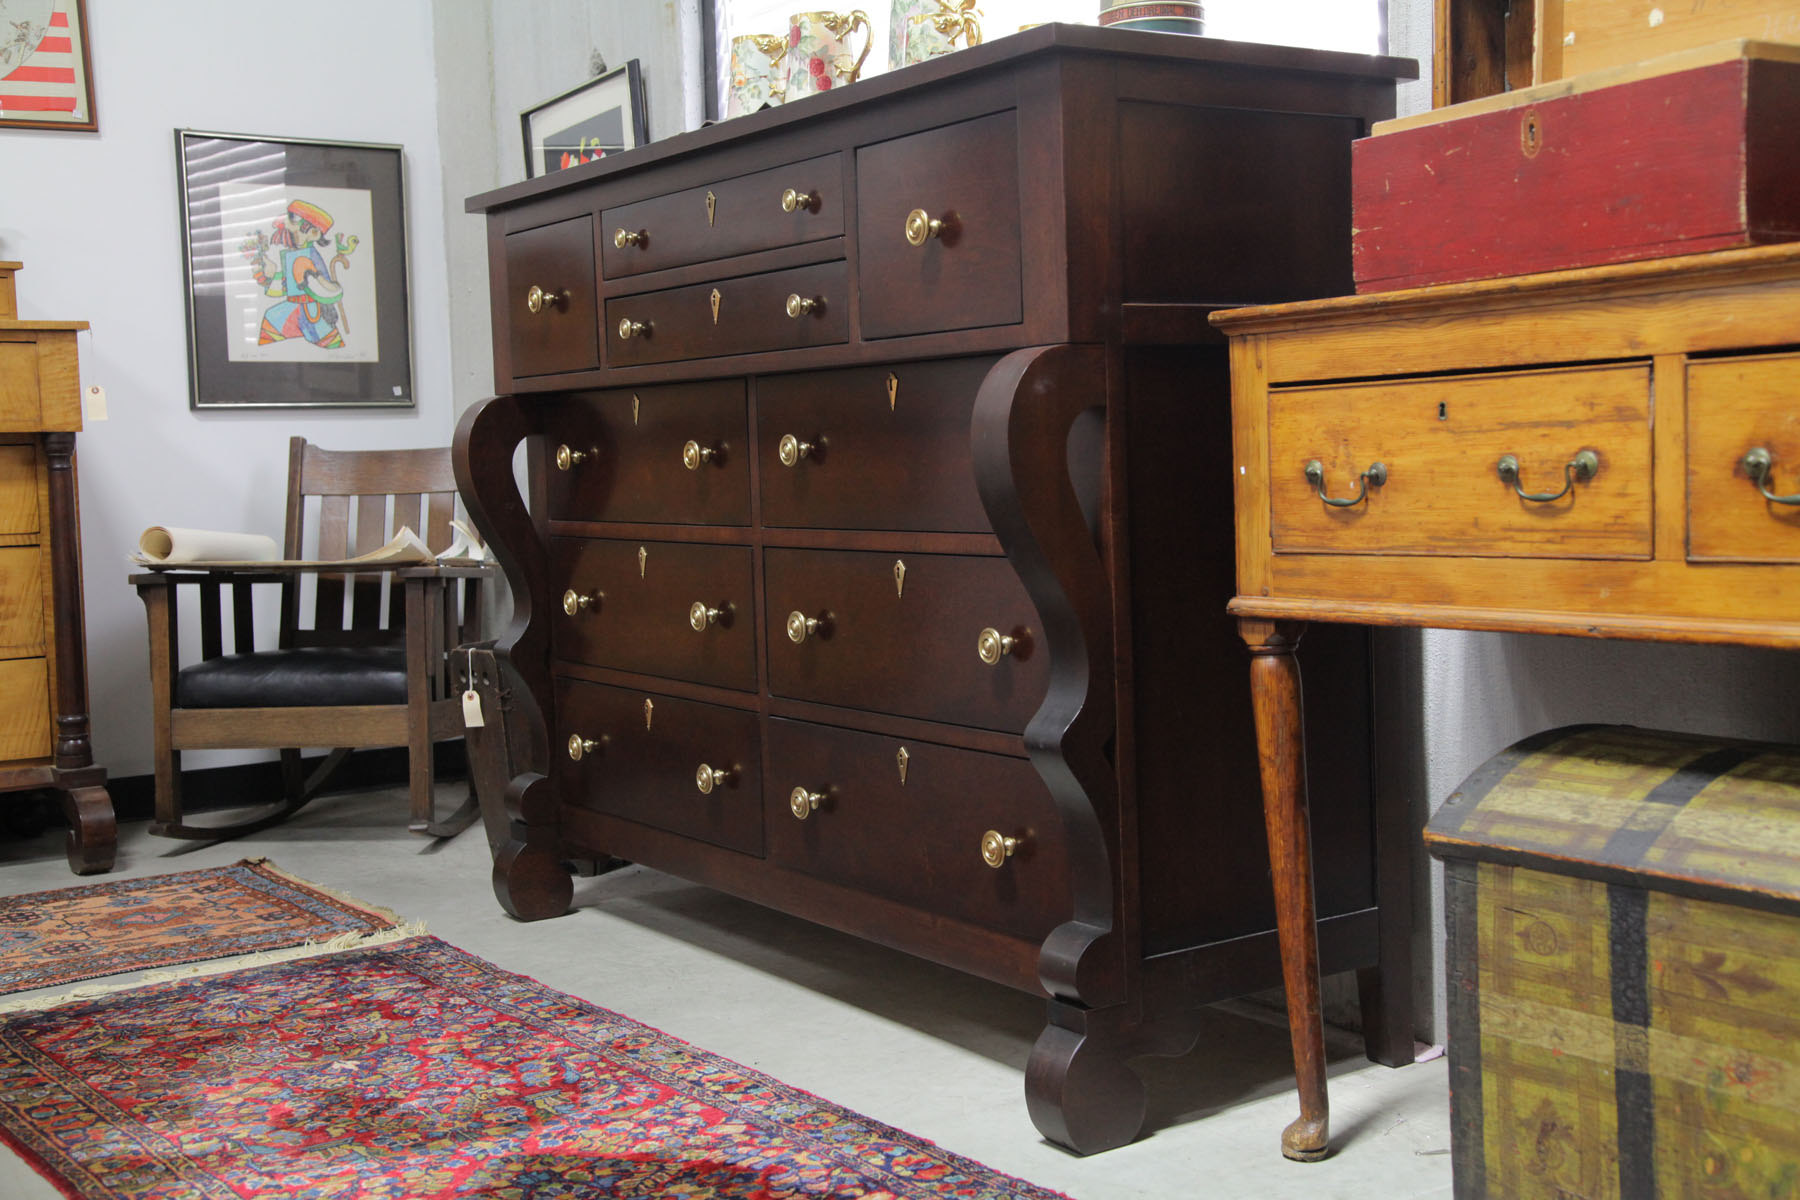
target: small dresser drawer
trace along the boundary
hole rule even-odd
[[[1690,558],[1792,563],[1800,560],[1800,354],[1784,354],[1689,362],[1687,374],[1688,403],[1688,552]]]
[[[40,350],[36,340],[7,340],[0,337],[0,429],[29,430],[40,428],[42,421],[42,403],[38,367]]]
[[[44,555],[37,545],[0,547],[0,659],[43,655],[45,651],[45,592],[42,573]]]
[[[552,748],[564,802],[753,855],[762,854],[763,834],[758,718],[756,713],[562,678],[557,685],[557,732]]]
[[[691,524],[747,525],[751,514],[744,385],[740,379],[577,394],[561,401],[547,419],[548,432],[556,439],[547,476],[547,506],[552,519]]]
[[[861,148],[858,152],[858,244],[862,336],[877,338],[1019,323],[1022,319],[1019,185],[1016,116],[1005,112]]]
[[[766,377],[757,381],[759,458],[763,524],[775,527],[985,532],[991,529],[975,485],[971,457],[970,419],[976,392],[995,359],[983,358]]]
[[[770,690],[774,695],[1020,733],[1043,700],[1048,676],[1048,658],[1035,608],[1005,558],[768,549],[764,561]]]
[[[592,217],[581,217],[506,235],[505,239],[506,276],[509,290],[506,309],[513,376],[520,377],[596,369],[599,365],[596,288]]]
[[[841,236],[844,232],[843,171],[841,155],[833,154],[601,211],[601,261],[604,276],[609,279]]]
[[[847,267],[840,261],[613,299],[606,302],[608,366],[617,367],[841,343],[848,340]]]
[[[26,443],[0,444],[0,535],[35,535],[40,528],[35,444]]]
[[[554,616],[552,646],[556,658],[749,691],[756,687],[751,560],[748,547],[565,538],[551,539]]]
[[[1273,390],[1268,400],[1272,545],[1277,553],[1346,553],[1647,559],[1652,553],[1650,368],[1633,364]]]
[[[1030,761],[788,720],[770,719],[767,729],[768,768],[765,772],[767,851],[771,862],[946,916],[1023,938],[1040,939],[1071,916],[1064,826],[1044,785]]]

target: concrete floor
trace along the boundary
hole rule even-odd
[[[574,911],[561,919],[525,925],[507,918],[490,894],[488,851],[479,825],[442,844],[406,832],[404,794],[396,790],[323,798],[286,825],[237,842],[208,846],[150,838],[140,823],[122,827],[116,877],[135,877],[266,856],[290,872],[426,922],[432,934],[511,970],[630,1016],[836,1102],[1078,1200],[1378,1197],[1386,1200],[1451,1194],[1446,1075],[1443,1059],[1393,1070],[1367,1063],[1354,1036],[1330,1033],[1334,1153],[1321,1164],[1293,1164],[1279,1156],[1278,1134],[1296,1113],[1286,1029],[1235,1007],[1211,1010],[1198,1049],[1181,1059],[1144,1059],[1139,1065],[1150,1087],[1146,1134],[1129,1146],[1084,1160],[1045,1142],[1030,1123],[1023,1101],[1022,1072],[1043,1017],[1042,1001],[638,867],[576,883]],[[0,895],[73,885],[57,833],[0,843]],[[0,1198],[55,1200],[56,1190],[0,1146]]]

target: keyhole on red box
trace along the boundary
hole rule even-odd
[[[1541,148],[1542,142],[1542,133],[1536,109],[1528,109],[1523,117],[1521,131],[1521,146],[1525,157],[1535,157]]]

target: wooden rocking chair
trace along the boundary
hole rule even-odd
[[[312,800],[353,748],[407,747],[411,830],[440,838],[460,833],[478,814],[474,791],[456,810],[440,820],[434,806],[433,744],[463,734],[462,712],[447,656],[479,637],[483,564],[440,564],[343,571],[301,566],[210,567],[202,563],[131,576],[148,614],[155,764],[155,816],[149,832],[162,836],[215,840],[240,836],[282,821]],[[331,451],[291,438],[283,558],[333,561],[367,553],[384,545],[402,525],[412,528],[435,554],[451,545],[455,486],[448,448],[388,451]],[[220,824],[190,824],[182,807],[180,755],[184,749],[271,748],[280,750],[283,796],[245,818]],[[273,650],[256,650],[251,590],[266,583],[281,588],[279,642]],[[185,590],[199,595],[200,661],[180,665],[177,597]],[[318,497],[317,548],[306,548],[305,521],[310,497]],[[330,752],[308,773],[300,748],[325,746]],[[231,651],[225,649],[226,608],[231,614]]]

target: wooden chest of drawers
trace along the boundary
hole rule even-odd
[[[50,788],[58,795],[70,827],[65,846],[71,869],[83,875],[112,869],[117,829],[103,769],[93,764],[87,711],[85,649],[74,453],[81,416],[76,338],[86,322],[18,321],[14,276],[23,264],[0,261],[0,698],[0,792]]]
[[[1282,925],[1296,1044],[1311,1042],[1302,1059],[1300,1143],[1322,1150],[1326,1109],[1313,958],[1306,909],[1306,774],[1300,758],[1299,670],[1285,661],[1306,621],[1550,633],[1649,640],[1800,647],[1800,272],[1800,246],[1786,245],[1232,312],[1215,318],[1232,339],[1238,538],[1238,594],[1230,606],[1259,659],[1254,693],[1265,754],[1265,801],[1289,848],[1277,885],[1290,904]]]
[[[1409,63],[1053,25],[872,81],[471,200],[488,218],[498,397],[470,411],[456,438],[459,480],[512,583],[519,616],[504,652],[544,718],[536,769],[514,781],[521,818],[494,874],[501,903],[523,919],[561,914],[572,896],[563,861],[612,855],[688,877],[1048,997],[1050,1015],[1026,1076],[1032,1117],[1049,1138],[1087,1152],[1134,1137],[1145,1103],[1127,1056],[1185,1049],[1198,1005],[1276,984],[1279,966],[1239,645],[1225,611],[1232,569],[1226,360],[1204,314],[1245,298],[1299,298],[1348,288],[1349,142],[1392,109],[1392,81]],[[1317,646],[1315,702],[1346,714],[1313,748],[1330,769],[1319,873],[1327,963],[1364,972],[1371,1052],[1388,1063],[1411,1059],[1405,875],[1377,880],[1368,782],[1365,645],[1354,634]],[[519,443],[529,445],[530,502],[512,484]]]

